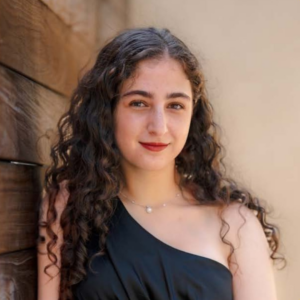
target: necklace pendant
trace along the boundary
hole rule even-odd
[[[152,212],[152,208],[150,206],[146,206],[146,211],[147,213],[151,213]]]

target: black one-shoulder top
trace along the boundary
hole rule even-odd
[[[109,223],[110,230],[106,240],[107,254],[92,259],[91,267],[95,273],[91,272],[87,266],[87,278],[73,286],[74,300],[202,300],[233,300],[232,279],[232,274],[226,266],[212,259],[180,250],[161,241],[141,226],[129,213],[120,199],[116,197],[115,201],[116,209]],[[98,240],[99,236],[95,233],[87,245],[89,256],[99,251]]]

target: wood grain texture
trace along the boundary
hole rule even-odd
[[[68,107],[69,103],[66,97],[61,96],[12,71],[0,66],[0,159],[14,160],[42,164],[49,164],[50,145],[55,141],[56,136],[55,134],[58,120]]]
[[[27,249],[29,250],[20,251],[12,253],[4,254],[0,255],[0,300],[37,300],[37,268],[36,249]]]
[[[95,51],[93,46],[82,40],[60,19],[45,5],[39,0],[5,0],[0,0],[0,62],[10,67],[44,85],[62,94],[69,96],[77,84],[78,80],[81,76],[92,64],[95,58]]]
[[[39,207],[42,195],[42,187],[45,169],[46,168],[35,166],[16,165],[9,163],[0,162],[0,253],[4,253],[35,247],[38,233],[37,224],[38,221]]]
[[[99,47],[101,47],[117,33],[126,28],[127,23],[128,11],[128,5],[129,5],[127,0],[102,0],[99,4],[99,18],[98,35],[98,39],[96,45]]]
[[[72,31],[79,35],[82,40],[84,40],[91,45],[94,45],[97,39],[98,30],[98,26],[99,6],[102,0],[91,0],[87,1],[75,0],[39,0],[44,3],[68,26],[72,29]]]

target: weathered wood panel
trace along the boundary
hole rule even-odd
[[[39,210],[39,206],[42,195],[42,187],[45,168],[36,166],[17,165],[9,163],[0,162],[0,253],[5,253],[24,249],[36,246],[38,216]]]
[[[38,233],[37,224],[45,169],[44,165],[49,164],[49,150],[56,137],[57,121],[69,105],[69,97],[81,76],[93,63],[101,42],[125,27],[123,6],[126,0],[63,0],[59,1],[45,0],[0,0],[0,300],[37,300],[37,277],[36,240]],[[29,164],[27,165],[9,163],[10,160]],[[66,11],[60,11],[59,4],[65,5]]]
[[[22,251],[0,255],[0,300],[37,300],[37,268],[36,249],[30,249]]]
[[[98,34],[98,38],[97,45],[102,46],[112,37],[118,32],[122,30],[126,27],[128,20],[127,21],[128,13],[127,15],[128,5],[128,0],[101,0],[100,5],[99,13],[100,13],[99,19]]]
[[[99,7],[101,0],[91,0],[87,1],[71,0],[40,0],[48,6],[60,19],[84,40],[88,42],[90,45],[94,45],[97,39],[98,30],[98,26]]]
[[[53,142],[55,138],[54,132],[56,132],[57,122],[61,115],[67,109],[69,102],[66,97],[61,96],[18,74],[5,68],[0,66],[0,159],[14,160],[42,164],[49,164],[49,160],[50,146]],[[43,134],[48,134],[39,139]]]
[[[5,0],[0,0],[0,62],[12,68],[42,84],[64,95],[70,95],[75,86],[77,85],[78,79],[82,74],[94,61],[94,45],[87,44],[87,42],[82,40],[62,21],[45,5],[39,0]]]

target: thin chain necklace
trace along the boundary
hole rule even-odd
[[[153,206],[145,205],[147,206],[143,205],[137,203],[133,200],[128,197],[122,193],[120,191],[120,194],[130,201],[132,203],[139,206],[144,207],[147,213],[151,213],[153,210]],[[172,201],[168,201],[157,207],[158,208],[162,207],[166,207],[168,205],[166,204]],[[178,193],[177,192],[176,197],[179,197],[180,195],[180,193]]]

